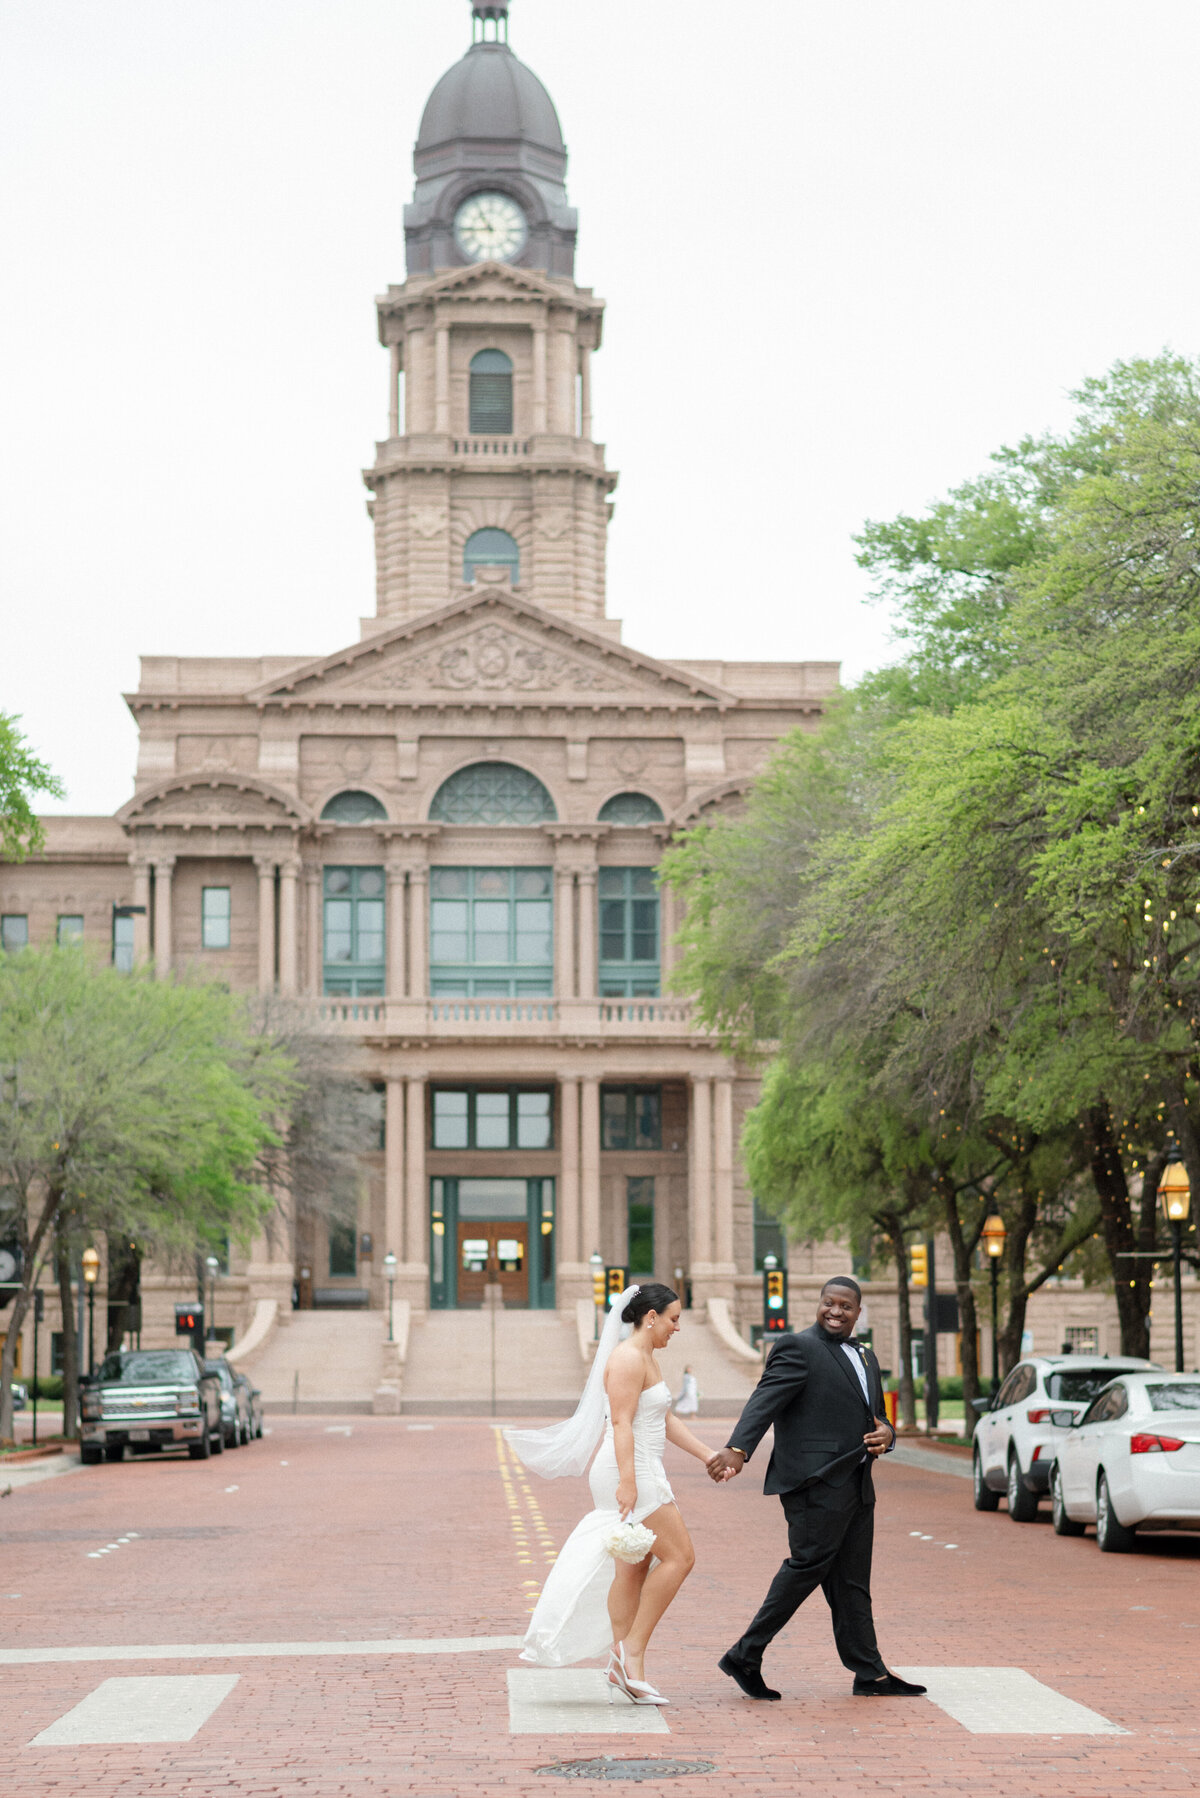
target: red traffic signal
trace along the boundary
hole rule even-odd
[[[175,1334],[194,1336],[203,1328],[203,1309],[196,1305],[175,1303]]]

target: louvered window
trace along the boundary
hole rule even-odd
[[[490,349],[481,351],[472,358],[469,374],[469,429],[471,434],[488,435],[511,434],[513,429],[512,366],[510,358],[502,351]]]

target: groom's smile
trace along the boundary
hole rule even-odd
[[[846,1341],[851,1336],[861,1311],[861,1304],[850,1288],[831,1284],[823,1290],[818,1301],[817,1323],[829,1334]]]

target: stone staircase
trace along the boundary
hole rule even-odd
[[[275,1412],[296,1411],[300,1414],[370,1413],[384,1366],[388,1315],[383,1311],[352,1311],[316,1310],[289,1312],[278,1324],[263,1350],[252,1361],[249,1373],[262,1392],[265,1409]]]

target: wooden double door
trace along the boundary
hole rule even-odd
[[[528,1226],[526,1220],[463,1220],[458,1221],[457,1268],[458,1304],[465,1307],[483,1305],[486,1284],[499,1284],[501,1300],[506,1306],[523,1307],[529,1303]]]

